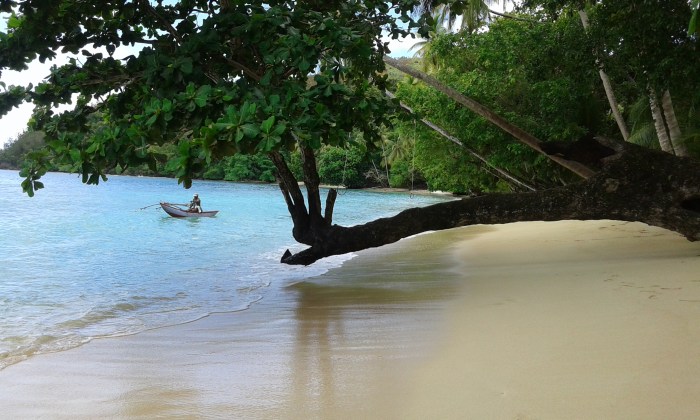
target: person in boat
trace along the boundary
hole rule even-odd
[[[195,193],[192,200],[189,205],[189,211],[192,211],[200,213],[202,212],[201,201],[197,193]]]

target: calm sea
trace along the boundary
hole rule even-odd
[[[308,267],[292,267],[280,264],[279,260],[285,249],[297,250],[304,249],[291,238],[291,221],[277,185],[265,185],[199,181],[189,190],[182,189],[174,179],[116,176],[97,186],[83,185],[77,175],[50,173],[43,178],[46,187],[31,198],[22,193],[17,172],[0,170],[0,331],[0,369],[36,354],[73,348],[98,337],[132,334],[149,329],[192,321],[216,312],[233,312],[246,310],[277,288],[290,282],[318,275],[348,259],[349,255],[328,258]],[[335,207],[334,223],[352,225],[395,214],[408,207],[425,206],[446,199],[438,196],[418,196],[360,191],[348,191],[340,194]],[[187,203],[195,191],[200,194],[204,210],[220,210],[215,218],[189,219],[171,219],[157,206],[143,208],[161,201]]]

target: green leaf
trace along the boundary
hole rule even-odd
[[[193,70],[193,65],[192,60],[188,59],[185,59],[180,66],[181,71],[185,74],[191,74]]]
[[[249,124],[245,124],[240,127],[243,132],[247,137],[252,138],[256,137],[260,132],[259,128],[253,124],[247,123]]]
[[[255,114],[257,107],[255,103],[245,102],[241,108],[241,119],[247,120],[249,119]]]
[[[281,143],[281,139],[279,136],[267,135],[263,137],[263,141],[259,143],[258,147],[258,151],[263,152],[268,152],[274,150],[277,145]]]
[[[211,86],[207,85],[202,85],[198,90],[194,99],[195,104],[199,107],[204,107],[207,103],[211,90]]]
[[[23,191],[24,192],[30,197],[34,197],[34,191],[33,184],[29,177],[27,178],[21,182],[21,186]]]
[[[74,150],[74,149],[69,152],[71,158],[74,163],[80,163],[82,162],[81,153],[79,150]]]
[[[281,135],[286,129],[286,125],[284,124],[278,124],[272,132],[273,135]]]
[[[146,125],[150,127],[151,126],[157,121],[159,115],[155,114],[151,116],[146,123]]]
[[[21,25],[21,19],[19,19],[14,13],[8,18],[7,23],[7,27],[10,29],[16,29],[20,27]]]
[[[271,82],[272,75],[272,71],[267,71],[269,72],[266,72],[259,82],[261,86],[269,86]]]
[[[214,128],[219,131],[222,131],[231,129],[233,126],[233,124],[226,122],[218,122],[213,124],[213,128]]]
[[[260,127],[262,132],[265,133],[270,133],[270,132],[275,121],[275,116],[271,116],[265,120],[261,125]]]
[[[239,128],[236,132],[235,135],[234,140],[236,143],[240,143],[240,142],[244,137],[245,135],[243,131]]]

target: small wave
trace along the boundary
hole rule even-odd
[[[86,328],[106,321],[124,316],[125,313],[134,312],[141,306],[133,303],[121,302],[105,309],[94,309],[89,311],[79,318],[62,322],[57,324],[58,329],[73,330],[82,330]]]
[[[10,350],[0,352],[0,370],[29,358],[35,355],[62,351],[77,347],[90,341],[91,337],[84,337],[76,335],[67,335],[62,337],[58,337],[50,335],[43,335],[35,337],[33,341],[16,347]]]

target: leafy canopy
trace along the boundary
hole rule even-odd
[[[0,93],[0,116],[25,100],[36,104],[31,126],[46,133],[48,148],[34,154],[23,171],[25,191],[32,196],[50,161],[68,164],[83,176],[83,182],[97,184],[111,169],[146,163],[155,167],[160,145],[177,143],[176,167],[178,180],[189,188],[192,175],[213,161],[239,153],[259,153],[293,148],[300,142],[317,150],[323,144],[342,145],[350,131],[357,130],[370,140],[375,138],[389,108],[396,106],[381,94],[385,83],[383,56],[389,51],[381,36],[400,37],[415,29],[427,31],[426,20],[410,17],[416,1],[245,1],[225,0],[137,1],[111,0],[97,2],[29,0],[25,1],[0,1],[0,11],[10,14],[7,33],[0,33],[0,69],[24,70],[32,60],[53,60],[59,52],[72,55],[67,65],[53,67],[47,78],[36,86],[10,86]],[[55,106],[71,103],[70,110],[57,114]]]

